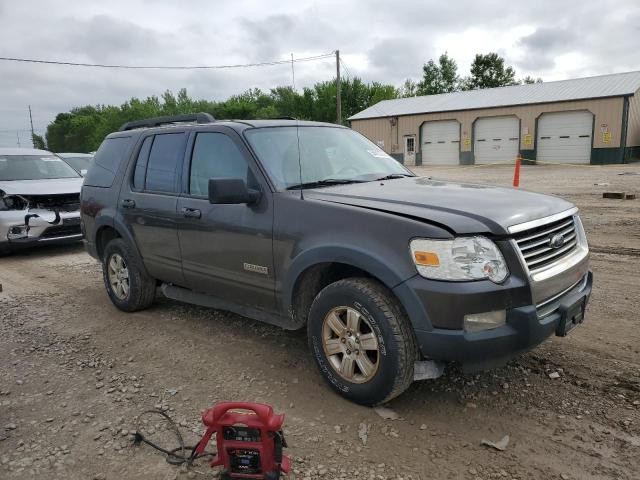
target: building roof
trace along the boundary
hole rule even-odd
[[[349,120],[354,120],[415,114],[466,110],[532,104],[633,95],[640,87],[640,71],[548,82],[484,89],[398,99],[382,101],[350,117]]]

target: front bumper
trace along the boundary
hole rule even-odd
[[[25,217],[29,211],[8,211],[0,212],[0,246],[7,248],[13,248],[28,247],[43,244],[54,244],[78,241],[82,239],[79,211],[69,212],[60,212],[60,220],[57,224],[53,225],[41,218],[33,217],[28,220],[28,230],[24,229],[25,225]]]
[[[524,306],[508,309],[506,324],[494,329],[471,333],[460,330],[452,330],[437,328],[428,331],[416,330],[415,333],[423,355],[428,358],[445,361],[455,361],[461,363],[465,371],[472,371],[495,367],[503,364],[517,354],[531,349],[555,333],[563,336],[568,328],[564,325],[572,319],[566,317],[572,306],[582,303],[585,307],[592,291],[593,273],[589,271],[576,285],[554,300],[555,309],[542,311],[534,305]],[[582,315],[574,321],[582,323]]]

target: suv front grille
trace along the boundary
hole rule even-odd
[[[533,228],[515,234],[514,238],[522,256],[530,271],[539,270],[553,263],[571,253],[576,248],[578,240],[575,223],[573,215],[550,223]],[[562,235],[562,239],[556,238],[557,245],[551,246],[551,240],[558,235]]]

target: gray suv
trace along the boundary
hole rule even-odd
[[[289,120],[214,121],[207,113],[150,119],[126,124],[118,132],[108,135],[97,152],[81,191],[82,221],[88,252],[102,262],[105,287],[112,302],[123,311],[134,311],[151,306],[158,285],[164,295],[175,300],[227,310],[288,329],[307,328],[310,349],[321,373],[333,389],[351,400],[368,405],[380,404],[400,394],[417,378],[433,375],[431,367],[455,360],[467,371],[497,366],[555,334],[563,337],[582,321],[592,285],[585,234],[575,206],[557,197],[507,188],[458,183],[418,177],[358,133],[337,125]]]

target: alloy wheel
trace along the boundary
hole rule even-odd
[[[107,274],[110,285],[113,292],[119,300],[126,300],[129,294],[130,287],[129,280],[129,273],[127,265],[125,261],[121,255],[115,253],[110,256],[107,266]]]
[[[369,382],[375,375],[379,365],[380,356],[378,339],[369,322],[362,314],[352,307],[341,306],[332,309],[325,317],[322,330],[322,342],[325,355],[335,372],[349,382],[359,384]]]

